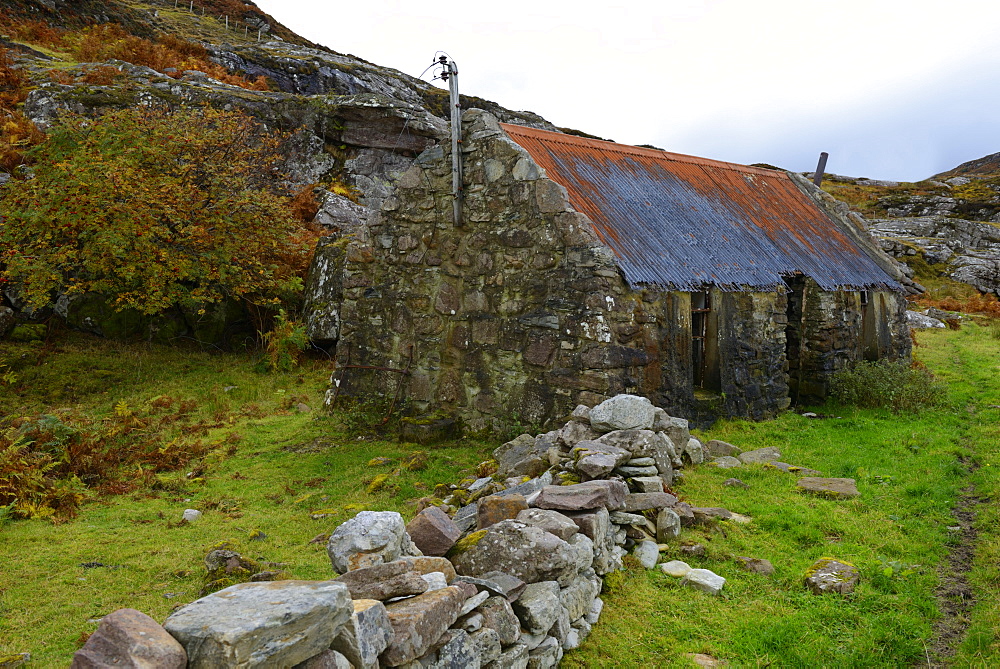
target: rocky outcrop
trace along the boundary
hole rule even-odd
[[[871,220],[870,230],[878,237],[883,249],[899,259],[920,254],[929,264],[942,266],[945,274],[953,280],[971,285],[981,292],[1000,295],[1000,225],[942,215],[927,215],[918,217],[908,217]]]

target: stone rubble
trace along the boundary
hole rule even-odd
[[[683,528],[704,524],[750,522],[749,518],[720,507],[696,507],[681,501],[670,491],[680,469],[708,458],[736,460],[740,467],[780,466],[777,448],[741,452],[738,447],[714,440],[704,445],[690,434],[686,420],[671,417],[644,398],[620,395],[591,409],[579,405],[563,428],[538,436],[522,435],[496,449],[498,475],[437,486],[434,498],[421,499],[416,517],[407,525],[399,513],[363,511],[339,526],[328,538],[327,551],[336,577],[327,581],[280,581],[234,585],[180,608],[167,619],[161,643],[174,638],[189,667],[280,665],[301,669],[403,667],[410,669],[437,667],[557,667],[565,652],[581,645],[599,619],[605,602],[600,598],[605,575],[620,568],[630,550],[646,569],[657,568],[686,586],[718,596],[727,579],[674,558],[659,564],[663,552],[689,560],[706,555],[704,545],[679,545]],[[98,645],[111,647],[109,657],[126,656],[135,646],[127,631],[111,637],[100,630],[77,654],[74,666],[103,666],[93,653]],[[809,573],[815,591],[847,591],[851,576],[833,576],[834,563],[825,563]],[[768,560],[737,557],[743,569],[762,574],[774,572]],[[230,551],[215,551],[205,565],[224,565]],[[124,618],[134,614],[117,612],[106,617],[109,629],[117,616]],[[785,471],[799,473],[811,471],[787,465]],[[746,485],[733,479],[727,485]]]

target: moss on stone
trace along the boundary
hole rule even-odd
[[[374,494],[383,490],[388,486],[391,475],[391,473],[383,473],[376,476],[369,484],[367,488],[368,494]]]
[[[484,529],[472,533],[461,539],[448,551],[447,557],[452,558],[461,555],[474,547],[488,534],[488,530]]]
[[[402,467],[410,471],[420,471],[426,469],[429,463],[429,454],[425,451],[416,451],[403,458],[401,462]]]

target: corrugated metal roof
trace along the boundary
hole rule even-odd
[[[627,280],[633,285],[650,284],[681,290],[696,290],[711,284],[724,290],[773,289],[786,276],[800,273],[813,278],[824,290],[877,288],[897,290],[902,289],[850,235],[803,193],[786,173],[511,125],[502,123],[503,129],[547,171],[547,176],[568,189],[571,206],[591,218],[599,237],[616,255]]]

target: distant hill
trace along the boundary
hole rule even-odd
[[[958,176],[970,177],[975,176],[983,177],[990,176],[995,176],[1000,174],[1000,153],[995,153],[963,163],[951,170],[936,175],[931,179],[942,180]]]
[[[151,38],[167,30],[177,36],[192,39],[206,36],[197,34],[178,34],[186,23],[180,19],[183,15],[228,16],[231,23],[252,27],[254,31],[261,27],[264,32],[294,44],[313,47],[317,46],[289,29],[248,0],[160,0],[141,2],[117,0],[0,0],[0,32],[17,25],[41,24],[60,29],[78,29],[90,25],[116,23],[132,34],[144,38]]]

